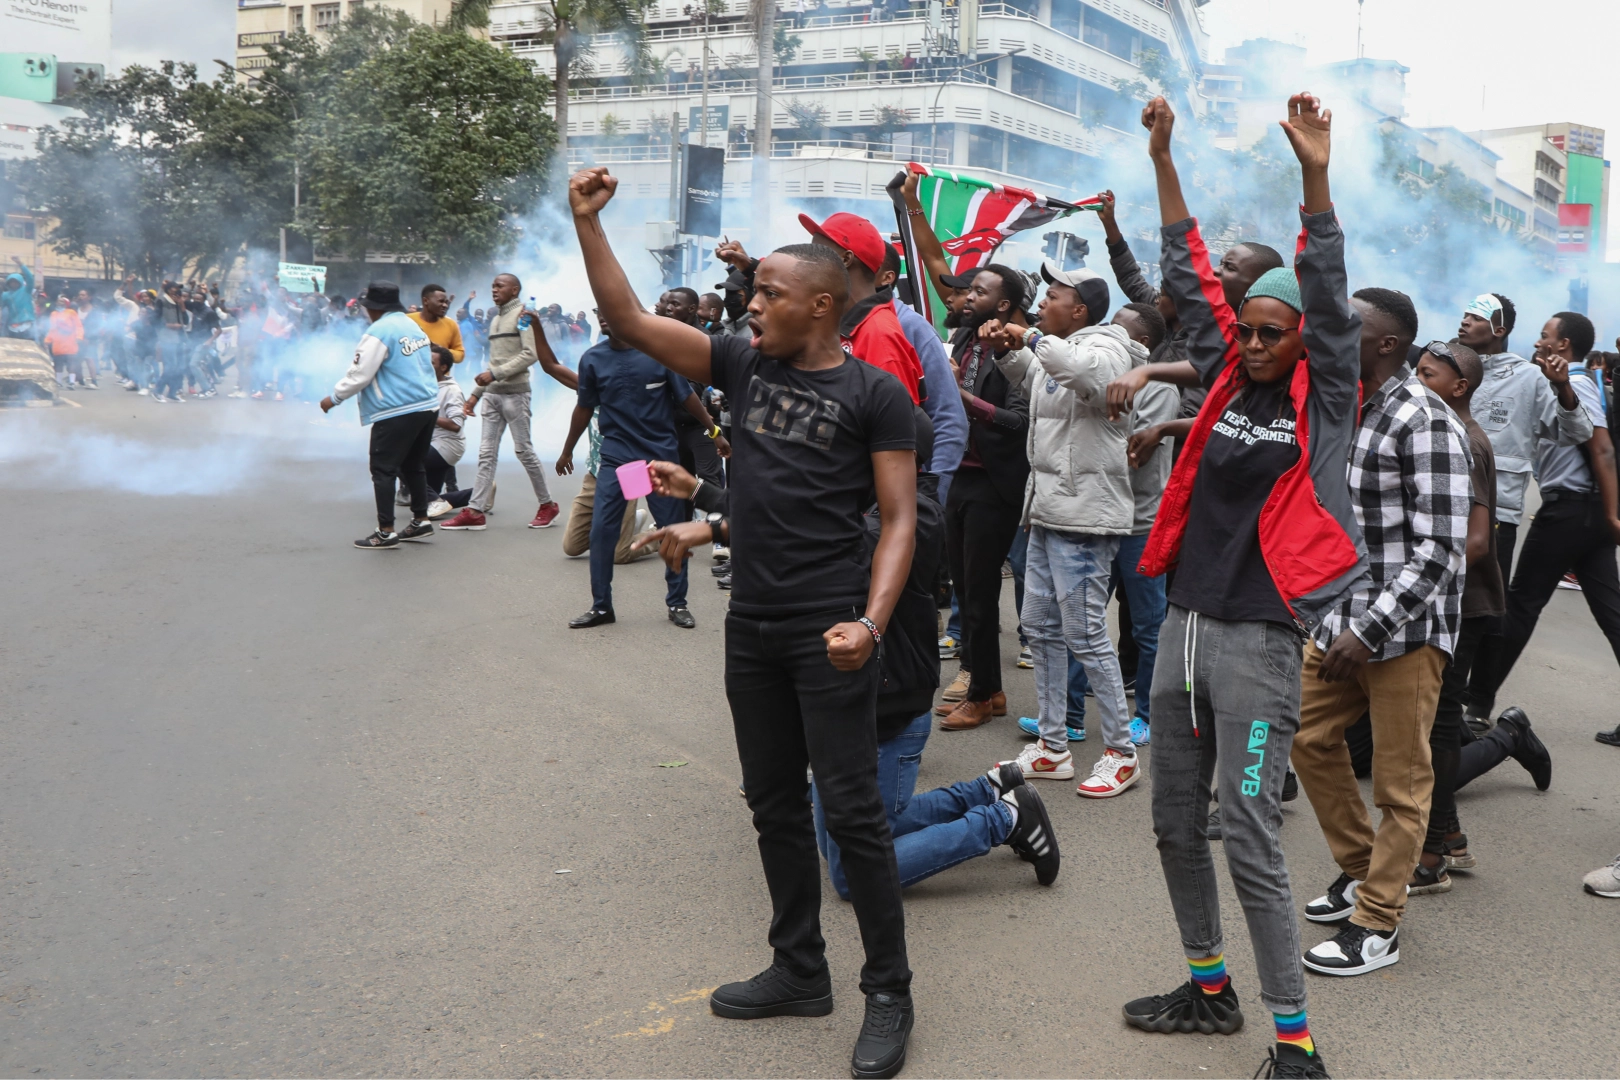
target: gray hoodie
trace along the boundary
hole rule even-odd
[[[1123,328],[1109,324],[1086,327],[1065,338],[1042,336],[1032,349],[1022,348],[998,357],[996,362],[1013,386],[1022,388],[1030,403],[1026,447],[1031,469],[1026,488],[1021,524],[1068,532],[1125,536],[1133,532],[1135,505],[1125,446],[1132,426],[1129,414],[1111,422],[1107,417],[1106,386],[1148,356],[1145,347],[1129,338]]]
[[[517,326],[524,306],[520,298],[514,298],[496,310],[489,322],[489,371],[495,379],[482,389],[482,393],[505,394],[528,393],[531,389],[529,369],[539,360],[532,339],[533,326],[520,332]]]
[[[1528,482],[1534,471],[1538,443],[1543,439],[1567,446],[1584,443],[1593,436],[1592,422],[1578,403],[1573,410],[1563,410],[1548,379],[1533,362],[1510,352],[1491,355],[1480,354],[1485,374],[1469,408],[1492,445],[1497,471],[1497,521],[1516,525],[1521,521]]]

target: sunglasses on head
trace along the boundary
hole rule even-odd
[[[1461,377],[1462,374],[1454,356],[1447,343],[1436,340],[1430,342],[1423,347],[1423,353],[1432,356],[1449,367]]]
[[[1262,346],[1270,347],[1277,345],[1291,329],[1273,324],[1266,324],[1256,327],[1241,322],[1237,322],[1234,327],[1238,343],[1246,345],[1257,333]]]

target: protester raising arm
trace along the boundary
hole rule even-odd
[[[1115,195],[1110,189],[1098,194],[1103,201],[1098,214],[1105,231],[1105,240],[1110,259],[1110,266],[1121,290],[1131,302],[1152,304],[1156,303],[1159,293],[1148,281],[1118,226],[1115,211]]]
[[[913,237],[929,281],[942,293],[950,289],[940,280],[950,274],[950,265],[941,243],[934,232],[918,199],[919,173],[908,173],[902,187],[902,193],[911,222]]]
[[[649,314],[642,306],[616,258],[606,236],[599,215],[615,193],[619,180],[599,166],[578,171],[569,182],[569,199],[589,283],[603,318],[613,327],[615,337],[690,380],[706,385],[711,384],[711,338],[700,329]]]

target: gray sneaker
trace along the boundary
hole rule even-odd
[[[1620,855],[1610,864],[1592,871],[1583,877],[1583,886],[1586,892],[1599,897],[1620,899]]]

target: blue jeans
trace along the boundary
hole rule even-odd
[[[589,560],[593,610],[613,611],[612,595],[613,560],[627,506],[614,466],[604,460],[598,473],[590,534]],[[678,499],[650,494],[645,498],[655,523],[661,527],[686,519],[684,504]],[[666,606],[672,609],[687,606],[687,563],[678,572],[666,569]]]
[[[1029,536],[1029,529],[1020,529],[1016,534],[1008,555],[1008,562],[1013,574],[1015,597],[1015,609],[1021,613],[1023,609],[1024,593],[1024,582]],[[1020,618],[1018,629],[1021,646],[1027,647],[1029,643]]]
[[[931,729],[931,712],[917,716],[901,734],[878,744],[878,784],[894,840],[895,853],[903,888],[971,858],[981,856],[1005,841],[1012,828],[1012,816],[984,775],[914,796],[913,792],[922,754]],[[819,793],[813,783],[811,788],[818,845],[828,864],[829,877],[841,898],[850,898],[839,849],[827,834]]]
[[[1095,688],[1105,746],[1130,756],[1136,751],[1129,735],[1127,707],[1117,653],[1107,632],[1106,611],[1112,568],[1122,540],[1117,536],[1059,533],[1034,524],[1030,529],[1023,622],[1034,657],[1040,733],[1049,747],[1067,747],[1068,695],[1067,662],[1070,654],[1077,658]]]
[[[1147,535],[1123,537],[1113,564],[1110,591],[1124,590],[1131,615],[1131,632],[1140,652],[1136,678],[1135,715],[1146,721],[1150,720],[1150,694],[1158,645],[1159,629],[1166,615],[1166,587],[1164,576],[1150,577],[1139,574],[1138,569],[1147,539]],[[1068,666],[1068,705],[1070,726],[1083,726],[1085,696],[1089,691],[1089,683],[1083,666],[1071,654]]]

